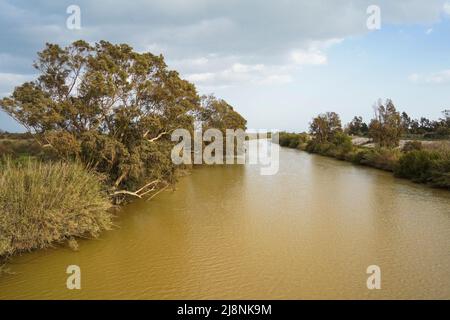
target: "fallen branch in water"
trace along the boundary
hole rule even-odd
[[[112,194],[113,196],[120,195],[128,195],[136,197],[142,199],[146,195],[156,190],[157,190],[158,183],[164,183],[165,185],[162,189],[158,190],[155,194],[151,196],[148,200],[152,199],[155,195],[160,193],[160,192],[168,187],[168,184],[157,179],[148,183],[139,189],[135,191],[122,190],[116,191]]]
[[[125,190],[119,190],[121,191],[117,191],[113,193],[113,196],[124,194],[134,196],[139,198],[143,198],[142,197],[134,192],[129,191]]]
[[[146,200],[146,201],[150,201],[152,199],[160,193],[166,189],[168,189],[166,188],[170,185],[168,183],[166,186],[162,188]]]
[[[156,180],[155,180],[147,184],[141,188],[136,191],[135,193],[137,193],[137,194],[144,190],[148,187],[157,183],[161,181],[158,179]]]

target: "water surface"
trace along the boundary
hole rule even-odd
[[[99,240],[80,240],[80,250],[76,252],[63,248],[34,252],[13,259],[9,267],[16,274],[0,276],[0,299],[48,298],[52,299],[95,298],[134,299],[220,299],[391,298],[450,298],[450,192],[430,188],[394,178],[388,173],[290,149],[281,149],[279,174],[272,176],[260,176],[258,166],[220,166],[197,169],[178,183],[175,191],[166,191],[150,202],[137,202],[127,207],[119,216],[116,229],[105,233]],[[66,289],[66,267],[73,264],[81,266],[82,289],[76,292]],[[382,272],[382,290],[369,291],[366,286],[368,265],[379,265]]]

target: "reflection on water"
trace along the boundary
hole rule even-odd
[[[293,150],[281,149],[280,172],[273,176],[261,176],[256,166],[218,166],[199,169],[180,181],[176,191],[166,191],[150,202],[137,202],[126,208],[117,219],[118,228],[99,239],[81,241],[79,253],[63,248],[32,253],[13,259],[10,268],[16,274],[0,276],[0,298],[77,298],[212,299],[245,298],[249,299],[354,298],[450,298],[450,193],[396,179],[387,173]],[[79,292],[66,290],[66,267],[72,264],[80,265],[82,275],[82,288]],[[372,264],[380,265],[382,273],[382,290],[369,291],[366,287],[366,268]]]

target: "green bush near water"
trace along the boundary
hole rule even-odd
[[[311,140],[306,144],[305,150],[311,153],[315,153],[323,155],[328,156],[334,157],[342,160],[346,160],[346,156],[353,151],[353,147],[352,142],[350,137],[344,133],[339,132],[334,135],[331,141],[327,141],[321,142],[317,140]]]
[[[304,145],[308,142],[309,138],[309,136],[305,133],[296,133],[280,132],[279,135],[279,145],[283,147],[287,147],[297,149],[302,149]]]
[[[112,222],[112,214],[107,210],[111,207],[109,199],[102,189],[101,179],[93,173],[85,169],[82,165],[74,163],[43,163],[29,160],[17,163],[7,159],[0,164],[0,257],[8,256],[18,252],[47,247],[54,243],[70,240],[74,237],[97,237],[102,230],[110,229]]]
[[[395,168],[395,175],[403,178],[407,178],[420,183],[427,183],[437,187],[450,188],[450,152],[441,151],[416,150],[403,154]]]
[[[450,150],[414,150],[407,152],[403,152],[399,149],[381,148],[363,148],[354,146],[350,147],[348,139],[341,137],[334,141],[321,143],[311,140],[306,147],[306,151],[336,158],[341,160],[345,160],[357,164],[373,167],[387,171],[394,172],[395,176],[408,179],[420,183],[425,183],[435,187],[450,189]]]
[[[383,148],[376,148],[372,149],[363,149],[359,150],[358,157],[352,162],[380,169],[387,171],[393,172],[395,168],[397,163],[401,156],[401,151],[397,149]]]

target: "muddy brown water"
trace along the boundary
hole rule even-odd
[[[298,151],[282,148],[280,156],[280,172],[272,176],[261,176],[257,166],[214,166],[197,169],[178,183],[175,191],[165,191],[150,202],[136,202],[125,208],[116,221],[118,227],[95,240],[81,240],[78,253],[62,247],[26,254],[12,259],[9,268],[14,274],[0,275],[0,299],[294,299],[314,298],[325,299],[437,298],[450,299],[450,192],[430,188],[393,177],[388,173]],[[81,269],[81,290],[67,290],[67,265],[78,265]],[[377,264],[381,269],[381,290],[368,290],[366,268]]]

